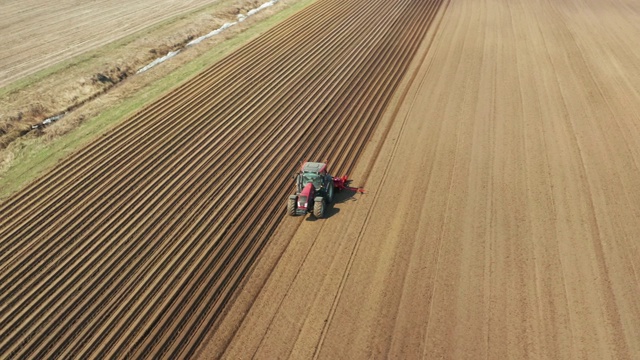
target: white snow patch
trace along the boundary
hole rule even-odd
[[[191,46],[196,45],[207,39],[217,35],[229,28],[243,21],[247,18],[254,15],[263,10],[276,4],[280,0],[270,0],[256,8],[249,10],[246,15],[242,14],[238,14],[237,17],[238,21],[224,24],[219,28],[214,30],[207,34],[197,38],[187,43],[185,48],[170,52],[166,55],[162,57],[155,60],[137,71],[136,74],[142,73],[171,58],[175,56],[180,53],[180,51],[187,47]]]
[[[139,74],[144,72],[167,60],[175,56],[180,53],[180,50],[175,50],[177,51],[172,51],[170,52],[166,55],[162,57],[155,60],[149,64],[142,68],[138,70],[136,74]]]
[[[31,126],[31,129],[35,129],[43,127],[48,125],[63,118],[66,114],[67,113],[63,113],[58,115],[50,117],[46,119],[42,122],[38,124],[35,124]]]
[[[254,15],[259,12],[263,10],[276,4],[279,0],[272,0],[262,4],[262,5],[257,8],[252,9],[248,11],[246,15],[242,14],[238,14],[238,22],[242,22],[243,21],[247,18]]]
[[[190,46],[198,44],[203,41],[216,35],[220,34],[220,33],[228,28],[237,24],[237,22],[233,22],[231,23],[227,23],[223,24],[219,29],[214,30],[207,34],[197,38],[189,42],[186,46]]]
[[[251,16],[265,9],[274,5],[279,1],[277,0],[272,0],[263,4],[257,8],[251,10],[247,13],[247,17]]]

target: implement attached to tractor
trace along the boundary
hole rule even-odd
[[[327,173],[327,164],[318,162],[304,162],[300,170],[296,176],[296,194],[289,196],[287,207],[287,213],[292,216],[299,215],[304,215],[307,213],[313,213],[316,218],[324,218],[326,206],[333,201],[334,192],[342,190],[350,190],[363,193],[363,189],[347,187],[348,179],[347,175],[340,177],[333,177]]]

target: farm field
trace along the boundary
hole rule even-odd
[[[0,3],[0,21],[2,33],[0,40],[0,88],[15,80],[52,66],[57,63],[111,42],[179,14],[188,12],[216,2],[219,0],[157,1],[127,1],[121,0],[111,1],[66,1],[44,2],[40,0],[10,0]]]
[[[173,90],[67,158],[42,177],[0,203],[0,358],[341,358],[634,359],[640,357],[640,243],[640,61],[640,52],[632,40],[640,37],[640,6],[628,0],[459,0],[318,0]],[[348,174],[366,193],[341,192],[325,219],[285,217],[286,198],[293,190],[291,174],[302,160],[328,160],[333,175]]]
[[[50,357],[73,358],[112,357],[188,357],[196,352],[282,218],[281,201],[290,190],[289,175],[302,157],[331,156],[335,168],[350,171],[400,82],[438,8],[439,2],[360,1],[321,1],[311,5],[161,98],[78,152],[61,161],[53,170],[0,204],[1,312],[0,353],[9,357]],[[338,155],[347,153],[352,155],[341,160]]]
[[[632,41],[640,36],[640,7],[633,1],[549,1],[465,0],[444,3],[441,23],[414,62],[418,69],[405,95],[397,95],[397,109],[388,114],[390,129],[381,124],[372,139],[383,142],[379,152],[364,153],[350,177],[365,180],[367,193],[338,201],[331,217],[322,221],[284,220],[231,311],[201,355],[229,358],[358,359],[384,358],[397,359],[640,359],[640,166],[640,50]]]

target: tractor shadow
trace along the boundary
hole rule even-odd
[[[350,201],[357,201],[357,198],[354,196],[359,193],[354,190],[344,189],[334,194],[334,201],[330,204],[329,204],[325,210],[325,214],[324,219],[330,218],[340,212],[340,208],[335,206]],[[306,217],[305,221],[315,221],[320,220],[311,214],[311,215]]]

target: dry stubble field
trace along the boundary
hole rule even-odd
[[[0,40],[0,87],[18,79],[95,48],[113,41],[167,19],[219,1],[220,0],[156,1],[79,1],[67,0],[51,2],[44,2],[40,0],[10,0],[0,3],[0,29],[2,33]]]
[[[564,0],[556,1],[465,0],[449,2],[439,28],[425,40],[428,51],[415,59],[418,69],[405,97],[400,97],[387,135],[379,128],[380,152],[370,151],[359,163],[353,178],[367,177],[368,194],[336,203],[333,217],[319,222],[290,220],[283,222],[246,287],[203,355],[230,358],[337,358],[574,359],[640,359],[640,122],[640,49],[633,44],[640,36],[640,5],[633,1]]]

